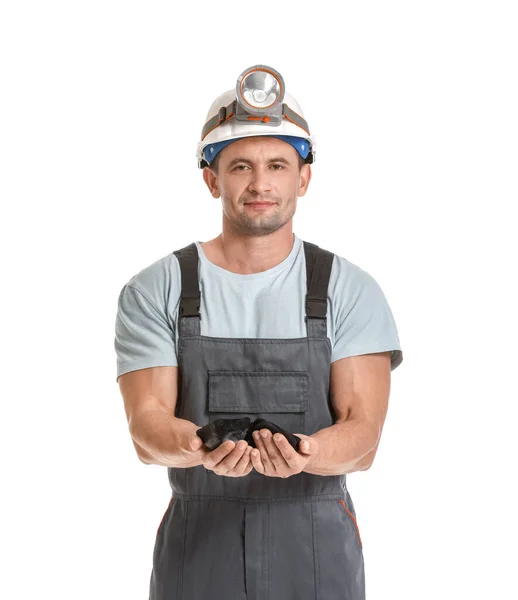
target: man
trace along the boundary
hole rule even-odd
[[[359,600],[365,597],[363,552],[354,506],[346,486],[346,474],[370,468],[376,453],[387,409],[391,373],[403,360],[394,318],[381,289],[371,275],[345,259],[299,239],[291,230],[297,199],[307,192],[316,148],[298,103],[284,91],[283,77],[271,67],[257,65],[241,73],[235,88],[221,95],[210,108],[197,152],[205,183],[214,198],[221,198],[223,212],[222,233],[206,243],[196,242],[161,259],[136,274],[121,290],[116,323],[117,374],[135,450],[143,463],[167,466],[172,498],[157,531],[150,585],[150,600],[343,600]],[[195,432],[216,419],[243,418],[267,420],[302,439],[297,451],[284,436],[265,428],[255,432],[253,443],[226,441],[211,451]]]

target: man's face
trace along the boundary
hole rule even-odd
[[[291,220],[296,210],[297,198],[305,194],[311,175],[310,165],[305,164],[299,169],[299,155],[291,145],[277,138],[265,136],[260,136],[241,139],[226,146],[220,153],[217,176],[209,167],[204,169],[204,178],[214,198],[221,196],[224,217],[233,230],[243,235],[266,235],[275,231]]]

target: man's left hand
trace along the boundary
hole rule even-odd
[[[251,458],[252,464],[256,471],[266,476],[286,478],[302,472],[309,460],[318,453],[318,442],[313,438],[300,434],[294,434],[301,438],[298,452],[291,446],[284,435],[277,433],[273,435],[268,429],[262,429],[253,433],[257,448],[251,451]]]

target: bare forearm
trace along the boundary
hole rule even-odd
[[[189,441],[200,426],[189,421],[172,416],[164,411],[154,410],[141,413],[136,424],[130,427],[131,436],[140,459],[143,463],[178,468],[186,468],[202,465],[202,452],[190,450]],[[377,440],[364,422],[351,420],[335,424],[319,431],[310,436],[319,441],[319,453],[307,463],[304,472],[320,475],[339,475],[365,469],[370,465],[370,456],[374,455]]]
[[[172,416],[164,411],[152,410],[139,415],[137,422],[130,426],[130,433],[141,461],[147,464],[155,464],[168,467],[183,468],[198,466],[202,464],[202,452],[190,450],[189,441],[199,427],[195,424],[189,421]]]
[[[338,475],[366,469],[371,461],[369,457],[375,455],[375,448],[378,441],[377,437],[370,426],[366,422],[353,419],[333,424],[332,426],[318,431],[310,436],[318,441],[319,445],[318,454],[311,458],[303,472],[319,475]]]

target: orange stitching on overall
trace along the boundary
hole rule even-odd
[[[339,501],[342,505],[345,510],[354,523],[357,530],[358,536],[360,543],[361,548],[362,546],[362,542],[357,522],[355,518],[352,513],[348,510],[343,500],[340,499]]]

